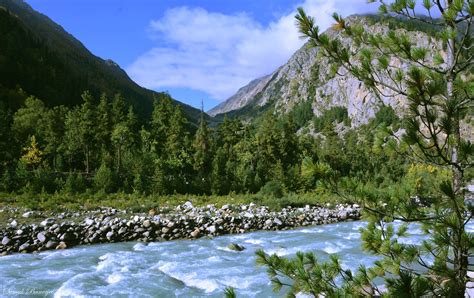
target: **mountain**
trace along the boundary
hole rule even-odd
[[[207,112],[209,115],[213,116],[235,110],[252,103],[255,99],[258,93],[262,91],[266,84],[272,77],[268,75],[261,78],[256,79],[252,81],[247,85],[239,89],[236,94],[232,96],[225,101],[221,103]]]
[[[36,96],[50,106],[60,105],[73,106],[81,103],[81,95],[84,90],[89,90],[97,96],[104,92],[109,95],[121,93],[140,116],[146,117],[151,114],[154,96],[159,99],[170,95],[164,93],[156,92],[141,87],[131,80],[123,69],[111,60],[104,60],[94,55],[78,40],[46,16],[34,10],[26,3],[20,0],[0,0],[0,97],[14,110],[20,106],[22,102],[18,94],[19,87],[27,94]],[[175,103],[181,105],[186,115],[191,121],[196,122],[199,117],[200,110],[176,101]]]
[[[285,113],[302,107],[310,109],[309,113],[318,116],[333,107],[341,107],[346,108],[353,127],[366,123],[374,116],[379,107],[377,99],[355,78],[349,74],[341,76],[336,75],[327,59],[318,54],[318,49],[304,45],[290,58],[286,64],[280,67],[271,74],[255,80],[243,87],[234,95],[207,113],[219,118],[226,114],[230,116],[239,116],[243,118],[252,119],[268,110],[272,110],[276,113]],[[347,18],[348,23],[360,23],[368,30],[382,34],[391,29],[405,31],[418,45],[431,46],[442,46],[430,37],[435,33],[432,27],[406,20],[394,19],[387,19],[381,20],[378,16],[366,15],[355,15]],[[397,114],[403,114],[405,103],[401,97],[386,97],[381,99],[393,108]],[[340,38],[343,42],[348,41],[339,32],[329,28],[325,33],[330,36]],[[402,68],[409,67],[399,61],[395,61]],[[344,73],[344,69],[339,69],[338,73]],[[355,53],[359,49],[353,48]]]

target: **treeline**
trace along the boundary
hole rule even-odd
[[[358,130],[349,129],[343,134],[335,132],[337,122],[348,123],[347,111],[343,108],[332,108],[313,120],[317,135],[298,133],[300,117],[307,117],[306,113],[295,113],[279,117],[269,112],[253,124],[245,124],[241,120],[225,118],[221,124],[214,128],[209,127],[203,116],[197,128],[190,124],[179,107],[166,97],[155,101],[151,119],[138,119],[132,107],[128,105],[122,96],[96,98],[88,92],[83,92],[82,104],[73,108],[58,106],[49,109],[39,98],[28,97],[22,107],[12,114],[0,100],[0,191],[7,192],[53,193],[57,192],[78,193],[89,191],[110,193],[117,192],[145,194],[162,194],[185,193],[189,194],[268,193],[278,196],[284,193],[310,190],[323,180],[333,176],[340,180],[346,178],[379,183],[390,183],[405,175],[406,163],[398,154],[388,152],[377,147],[376,131],[383,131],[383,127],[392,126],[398,119],[391,109],[382,109],[369,124]]]

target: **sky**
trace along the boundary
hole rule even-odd
[[[135,82],[144,87],[158,91],[168,91],[175,99],[199,108],[204,101],[204,109],[208,110],[229,97],[253,79],[269,74],[285,63],[305,42],[299,36],[295,24],[294,17],[297,7],[303,7],[309,15],[313,15],[322,31],[334,23],[331,16],[334,11],[344,16],[359,13],[376,12],[378,5],[369,3],[365,0],[187,0],[26,0],[33,8],[49,17],[78,39],[94,54],[104,59],[111,59],[119,64]]]

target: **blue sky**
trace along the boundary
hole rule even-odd
[[[303,6],[309,14],[315,16],[321,28],[327,28],[331,23],[331,15],[335,10],[345,16],[355,13],[375,12],[378,6],[366,4],[366,0],[217,0],[210,1],[156,0],[26,0],[33,8],[46,15],[59,24],[78,39],[93,53],[101,58],[114,60],[126,71],[133,80],[144,87],[159,91],[168,91],[176,99],[199,108],[203,99],[205,111],[226,99],[251,80],[270,73],[286,62],[295,51],[305,42],[300,40],[294,25],[294,16],[296,7]]]

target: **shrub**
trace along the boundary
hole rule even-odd
[[[283,188],[280,182],[274,181],[269,181],[260,189],[259,194],[263,196],[267,196],[271,197],[280,198],[283,196]]]
[[[99,168],[95,174],[94,179],[93,177],[94,188],[99,191],[102,191],[106,193],[110,193],[114,191],[114,185],[115,187],[114,179],[114,175],[112,171],[107,165],[103,163]]]

